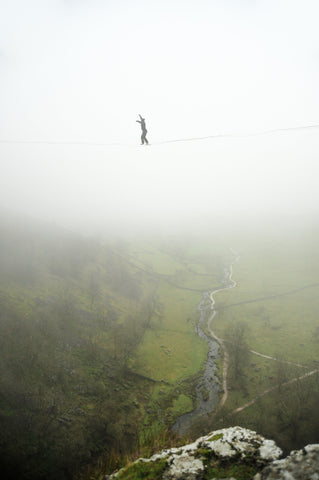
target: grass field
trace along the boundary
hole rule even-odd
[[[239,321],[245,321],[249,328],[249,344],[250,348],[271,356],[279,355],[283,359],[299,363],[311,364],[318,356],[318,346],[314,340],[313,334],[318,324],[318,308],[317,301],[319,290],[319,256],[317,250],[317,240],[314,236],[311,244],[308,235],[304,242],[293,238],[287,239],[287,243],[282,243],[266,248],[267,242],[259,244],[259,250],[256,245],[249,251],[245,250],[234,267],[234,278],[237,282],[236,288],[225,292],[220,292],[216,298],[216,307],[221,310],[215,319],[214,329],[222,336],[228,324]],[[275,298],[266,298],[277,295]]]
[[[232,388],[233,380],[229,374],[230,388],[225,408],[228,413],[228,419],[224,418],[224,424],[240,423],[257,430],[261,429],[268,435],[277,436],[284,446],[290,445],[295,448],[297,442],[302,443],[311,429],[311,412],[306,413],[306,404],[317,397],[319,381],[313,376],[312,395],[304,402],[305,410],[303,417],[300,412],[293,411],[294,407],[286,401],[285,405],[291,416],[287,423],[294,425],[292,418],[299,418],[298,433],[280,434],[280,423],[278,419],[282,417],[283,406],[279,407],[278,397],[284,399],[289,392],[292,399],[297,393],[297,389],[288,385],[280,391],[278,385],[319,367],[319,317],[318,313],[319,275],[319,256],[317,248],[318,238],[316,231],[307,231],[296,235],[283,235],[277,239],[264,237],[240,239],[236,249],[241,257],[234,265],[233,279],[237,282],[236,288],[219,293],[215,296],[218,313],[214,319],[212,328],[219,337],[227,339],[227,334],[235,325],[244,324],[246,334],[245,339],[248,349],[276,358],[278,361],[259,357],[250,352],[243,374],[243,388]],[[233,415],[229,414],[235,409],[249,402],[269,389],[273,389],[240,413]],[[311,379],[298,382],[300,390],[306,389]],[[290,364],[284,362],[291,362],[304,365],[304,369]],[[314,433],[311,440],[319,440]]]
[[[4,451],[3,458],[10,458],[15,451],[15,438],[19,438],[26,466],[32,441],[36,446],[47,422],[51,429],[45,436],[54,451],[49,467],[44,454],[33,466],[33,472],[44,468],[75,468],[79,458],[84,462],[108,448],[126,452],[141,446],[151,449],[177,418],[196,407],[196,385],[206,363],[208,347],[195,333],[199,315],[197,308],[204,292],[210,292],[221,287],[225,269],[239,256],[233,267],[233,277],[237,287],[214,294],[217,313],[211,327],[231,351],[231,333],[237,325],[245,325],[246,362],[242,370],[240,382],[234,377],[234,358],[230,358],[228,398],[222,410],[214,414],[188,436],[201,434],[220,426],[241,424],[275,438],[278,434],[283,445],[294,447],[308,441],[318,441],[319,421],[314,413],[319,400],[319,381],[316,375],[288,385],[288,381],[319,367],[318,277],[319,272],[318,233],[313,230],[277,235],[258,232],[229,232],[223,236],[212,235],[177,238],[160,238],[104,243],[70,237],[61,233],[42,238],[37,230],[27,239],[24,231],[7,233],[3,228],[0,284],[2,344],[2,386],[6,394],[0,406],[6,426],[2,429],[2,445],[9,445],[9,451]],[[28,425],[33,417],[32,432],[26,428],[20,432],[15,427],[20,421]],[[67,443],[72,453],[56,463]],[[216,361],[220,381],[223,374],[222,356]],[[250,350],[278,358],[273,360],[254,355]],[[239,413],[233,411],[253,401],[249,406]],[[293,366],[286,362],[301,363],[304,367]]]
[[[131,258],[141,266],[155,274],[160,274],[156,294],[161,306],[161,314],[154,318],[151,329],[147,331],[137,351],[134,367],[142,374],[166,383],[153,390],[150,404],[154,407],[160,405],[167,413],[169,419],[175,413],[190,410],[195,397],[179,385],[197,375],[204,366],[207,350],[206,345],[194,335],[194,327],[198,318],[196,307],[201,297],[200,291],[214,290],[220,283],[222,269],[235,259],[228,245],[232,246],[240,256],[233,266],[233,278],[237,283],[236,288],[217,293],[215,297],[218,314],[214,319],[212,328],[219,337],[226,338],[230,329],[239,322],[246,325],[246,342],[249,349],[278,359],[279,361],[262,358],[250,352],[245,368],[243,389],[231,388],[225,408],[231,411],[245,404],[266,390],[275,388],[282,375],[288,380],[314,368],[319,358],[317,337],[315,333],[319,325],[316,299],[319,292],[319,256],[317,250],[317,234],[307,231],[290,236],[289,231],[277,236],[260,233],[252,237],[241,234],[234,235],[221,243],[217,243],[214,238],[181,243],[174,246],[150,249],[144,254],[141,248],[135,250]],[[257,406],[253,404],[247,409],[254,418]],[[304,365],[303,369],[284,362],[291,362]],[[271,400],[264,400],[265,404],[271,405]],[[220,364],[219,371],[221,376],[222,369]]]
[[[155,312],[152,319],[151,328],[146,331],[142,341],[139,346],[131,367],[140,374],[162,383],[154,388],[148,410],[156,411],[160,408],[166,425],[172,422],[180,415],[194,408],[194,378],[199,375],[205,365],[208,349],[207,344],[196,335],[195,327],[199,317],[197,307],[202,297],[202,292],[207,291],[218,285],[222,261],[220,258],[212,257],[210,262],[203,263],[203,251],[196,251],[196,245],[192,245],[192,251],[185,249],[181,249],[165,251],[153,249],[148,245],[145,255],[141,247],[135,249],[131,257],[131,261],[152,274],[157,280],[156,298],[159,312]],[[211,252],[205,252],[208,259]],[[146,425],[150,419],[146,417]],[[154,419],[151,424],[154,428]]]

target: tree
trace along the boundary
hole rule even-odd
[[[232,387],[242,390],[246,393],[247,392],[245,371],[248,364],[249,354],[249,350],[247,342],[248,327],[246,323],[242,322],[234,323],[227,331],[226,334],[227,347],[230,357],[230,367],[229,371],[232,382],[231,381]]]

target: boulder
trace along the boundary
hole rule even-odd
[[[292,451],[289,456],[284,459],[275,461],[265,468],[259,473],[255,475],[254,480],[319,480],[319,444],[309,445],[298,451]]]

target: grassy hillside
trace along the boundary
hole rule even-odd
[[[318,312],[319,274],[318,233],[313,226],[307,229],[275,233],[264,231],[262,235],[238,236],[236,246],[240,257],[234,265],[234,278],[237,282],[237,287],[229,291],[221,292],[216,296],[216,306],[218,313],[213,322],[212,328],[217,335],[225,340],[225,345],[231,357],[228,375],[229,395],[222,413],[213,418],[211,425],[221,422],[224,425],[239,424],[248,426],[276,439],[285,450],[300,447],[309,442],[318,442],[319,421],[316,405],[319,400],[319,373],[300,379],[308,372],[312,372],[319,368],[319,319]],[[257,400],[238,413],[233,413],[236,409]],[[274,359],[259,356],[251,351],[265,355]]]
[[[126,450],[130,441],[136,439],[136,429],[142,416],[139,406],[140,398],[148,394],[151,386],[138,376],[128,376],[126,368],[130,356],[143,334],[143,322],[147,321],[152,305],[154,286],[129,267],[113,249],[104,247],[93,241],[80,239],[70,234],[41,226],[8,221],[2,222],[1,241],[1,269],[0,285],[1,307],[0,337],[1,347],[1,396],[0,401],[1,427],[1,465],[8,478],[70,478],[81,465],[93,459],[104,450]],[[135,326],[134,338],[128,329],[127,324]]]
[[[275,439],[287,450],[318,440],[319,421],[315,413],[319,398],[318,374],[300,378],[306,373],[318,368],[319,325],[317,304],[319,263],[317,248],[319,234],[312,229],[291,233],[248,232],[230,233],[222,241],[214,234],[203,237],[168,238],[163,237],[133,240],[100,240],[83,238],[50,226],[28,221],[2,217],[0,236],[0,461],[5,478],[71,479],[98,462],[100,467],[83,474],[85,478],[99,478],[99,472],[112,471],[125,456],[158,448],[170,439],[165,433],[179,415],[194,409],[196,403],[195,386],[206,362],[207,345],[194,334],[198,316],[197,307],[203,293],[220,287],[224,269],[234,260],[233,248],[240,254],[232,272],[238,286],[215,295],[217,314],[211,326],[215,333],[224,340],[230,359],[227,378],[229,391],[225,405],[199,424],[190,435],[195,436],[219,426],[241,424]],[[222,374],[222,358],[219,364],[220,378]]]
[[[48,226],[22,220],[2,218],[0,237],[0,344],[1,393],[0,402],[0,458],[2,469],[7,478],[70,478],[82,467],[103,455],[106,462],[137,449],[144,443],[148,445],[179,415],[194,408],[193,382],[205,363],[207,347],[195,334],[196,310],[202,291],[217,283],[223,259],[212,252],[205,252],[207,262],[203,263],[202,252],[190,252],[188,247],[164,242],[147,242],[99,241],[83,238]]]

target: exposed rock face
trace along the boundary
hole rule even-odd
[[[133,478],[153,478],[165,480],[198,480],[206,478],[230,478],[237,471],[247,471],[247,478],[251,478],[258,471],[271,462],[279,458],[282,453],[272,440],[267,440],[255,432],[239,427],[217,430],[208,435],[201,437],[191,444],[186,445],[180,448],[174,448],[160,452],[149,459],[139,459],[133,464],[106,478],[122,480],[129,478],[133,470],[136,476]],[[147,469],[157,468],[157,473],[147,476]],[[136,472],[139,468],[143,471],[140,477]]]
[[[236,476],[247,479],[260,480],[319,480],[319,445],[309,445],[299,451],[293,451],[286,459],[278,460],[282,453],[272,440],[267,440],[255,432],[239,427],[217,430],[208,435],[199,438],[193,443],[182,447],[165,450],[153,456],[149,459],[140,459],[116,473],[105,477],[105,480],[145,479],[160,480],[236,480]]]
[[[297,451],[292,451],[288,457],[282,460],[275,461],[260,473],[256,474],[253,480],[319,480],[319,445],[307,445],[304,449]]]

